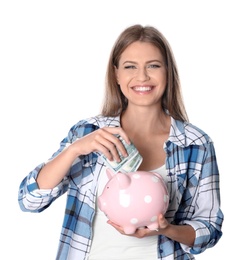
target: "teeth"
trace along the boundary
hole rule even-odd
[[[132,88],[136,91],[149,91],[153,88],[152,87],[146,86],[140,86]]]

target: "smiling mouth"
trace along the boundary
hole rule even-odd
[[[136,86],[131,88],[133,89],[133,90],[137,92],[147,92],[152,90],[153,88],[153,86]]]

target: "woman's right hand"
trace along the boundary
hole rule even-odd
[[[73,162],[78,156],[82,155],[86,155],[92,152],[99,152],[106,156],[110,161],[114,160],[118,162],[120,161],[119,152],[124,156],[127,156],[127,152],[124,146],[120,140],[117,136],[121,136],[125,142],[130,143],[128,136],[125,133],[122,128],[118,127],[104,127],[106,128],[101,128],[89,134],[88,134],[77,140],[69,146],[44,166],[39,173],[37,179],[38,186],[42,189],[50,189],[55,187],[64,177],[67,173],[71,166]]]
[[[130,144],[130,141],[128,137],[121,127],[105,127],[97,130],[86,135],[74,142],[71,146],[73,146],[77,156],[82,155],[86,155],[92,152],[99,152],[103,154],[107,159],[111,161],[115,160],[115,161],[119,162],[120,160],[119,151],[125,158],[128,154],[124,146],[118,137],[121,136],[127,144]]]

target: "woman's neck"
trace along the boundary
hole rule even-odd
[[[149,134],[156,134],[161,133],[167,131],[165,130],[169,131],[170,125],[170,118],[162,109],[158,109],[144,108],[139,107],[138,109],[132,109],[127,108],[121,116],[121,125],[125,131],[129,132],[130,134],[140,132],[138,133]]]
[[[162,109],[152,110],[154,109],[143,109],[142,110],[140,106],[139,109],[126,110],[121,116],[121,125],[124,130],[134,144],[137,148],[143,159],[142,163],[139,168],[141,170],[152,170],[157,168],[164,164],[166,155],[163,147],[165,142],[168,138],[170,130],[171,120],[170,116],[165,113]]]

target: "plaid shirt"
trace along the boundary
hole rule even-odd
[[[158,239],[158,259],[164,260],[183,259],[194,259],[194,255],[198,254],[215,245],[223,234],[221,230],[223,219],[223,214],[220,208],[219,174],[213,142],[206,133],[189,123],[177,121],[171,118],[171,126],[169,138],[164,144],[166,155],[167,186],[170,194],[170,203],[166,215],[167,220],[174,224],[189,224],[194,228],[196,235],[194,244],[191,248],[160,235]],[[36,180],[38,174],[45,162],[39,165],[25,177],[20,185],[18,196],[19,205],[22,211],[41,212],[51,205],[55,199],[67,192],[67,201],[56,260],[64,260],[87,259],[91,248],[92,226],[95,213],[95,206],[98,180],[99,174],[105,165],[98,153],[93,153],[78,157],[74,162],[68,173],[58,186],[50,190],[39,189]],[[62,140],[59,149],[50,159],[54,157],[77,139],[101,127],[115,127],[120,126],[120,118],[96,116],[89,119],[80,121],[71,128],[67,137]]]

